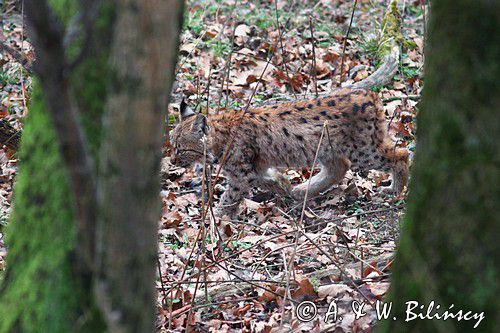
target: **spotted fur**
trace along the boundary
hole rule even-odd
[[[229,181],[229,186],[222,196],[219,209],[221,214],[234,212],[237,205],[252,186],[271,186],[278,176],[278,172],[269,172],[270,168],[283,167],[298,168],[312,165],[317,147],[325,122],[326,128],[323,141],[318,154],[318,162],[322,170],[311,179],[309,193],[312,197],[340,182],[348,169],[367,170],[373,169],[393,173],[393,190],[398,193],[402,191],[407,181],[408,169],[408,153],[406,149],[396,148],[388,133],[382,105],[376,93],[360,89],[339,89],[327,97],[284,103],[277,106],[266,106],[250,109],[244,115],[241,111],[212,116],[208,119],[200,114],[187,117],[173,130],[171,135],[174,151],[172,159],[173,163],[188,166],[203,160],[203,140],[206,140],[208,158],[212,163],[220,160],[234,131],[234,143],[224,167],[224,171]],[[291,192],[297,198],[303,197],[307,187],[307,182],[294,187]],[[281,188],[288,186],[283,178],[278,179]]]

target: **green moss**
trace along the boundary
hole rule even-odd
[[[7,228],[7,242],[9,249],[7,260],[8,269],[4,287],[0,296],[0,312],[2,316],[0,323],[0,332],[9,332],[15,329],[24,332],[70,332],[71,323],[78,319],[76,315],[80,300],[87,298],[81,295],[81,283],[72,276],[69,257],[74,246],[75,236],[72,203],[70,198],[67,180],[62,164],[53,129],[44,111],[44,103],[39,89],[35,88],[32,97],[33,102],[30,108],[30,113],[25,125],[19,156],[21,163],[15,186],[14,205],[12,220]]]
[[[73,253],[75,246],[75,221],[72,201],[65,172],[52,126],[45,109],[41,88],[35,83],[31,98],[30,113],[26,121],[19,155],[20,165],[14,189],[13,214],[10,222],[6,229],[6,243],[9,249],[7,260],[7,269],[0,286],[0,333],[16,331],[25,332],[100,332],[106,329],[93,301],[90,280],[73,273]],[[95,27],[99,50],[76,68],[70,79],[70,87],[74,100],[80,109],[90,152],[96,159],[101,137],[101,121],[106,99],[107,68],[111,31],[113,24],[113,5],[108,1],[103,1],[103,6]],[[61,21],[66,23],[75,11],[78,0],[52,0],[51,4],[60,16]],[[80,41],[76,41],[74,47],[78,49]]]
[[[404,39],[401,33],[401,16],[398,10],[397,5],[398,0],[391,0],[389,7],[383,19],[382,24],[382,35],[379,42],[378,55],[378,59],[381,60],[382,59],[391,52],[392,46],[394,40],[398,43],[402,43]]]
[[[109,57],[109,47],[101,47],[99,53],[92,57],[82,62],[75,70],[71,78],[71,85],[73,94],[80,108],[83,125],[87,134],[87,141],[89,150],[94,159],[95,165],[99,165],[98,157],[98,153],[102,136],[102,116],[105,106],[110,74],[109,66],[107,60]],[[110,38],[111,34],[110,30],[111,24],[114,20],[114,10],[111,4],[105,2],[99,17],[95,23],[94,34],[100,38],[98,45],[110,45]]]
[[[79,9],[79,5],[78,1],[72,0],[48,0],[49,4],[63,24],[67,24],[73,16]]]

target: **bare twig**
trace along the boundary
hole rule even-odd
[[[215,265],[221,268],[227,272],[228,274],[233,276],[238,280],[251,286],[271,293],[278,297],[283,298],[284,298],[284,296],[270,289],[258,284],[258,283],[251,282],[250,280],[246,280],[240,277],[236,274],[232,272],[228,269],[217,262],[214,262]],[[294,303],[298,303],[298,302],[292,299],[289,300]]]
[[[93,27],[99,11],[101,3],[101,0],[89,0],[85,1],[80,1],[82,8],[82,12],[76,15],[66,31],[63,41],[64,48],[68,49],[74,41],[81,36],[82,40],[82,43],[80,47],[80,51],[77,55],[71,62],[67,64],[67,69],[70,71],[81,63],[86,57],[92,49],[92,43]]]
[[[427,38],[427,27],[426,8],[426,0],[423,0],[421,7],[422,5],[423,23],[423,49],[422,51],[423,61],[425,61],[425,49]]]
[[[231,68],[232,56],[234,52],[234,43],[236,27],[237,27],[236,22],[233,17],[234,9],[239,1],[235,1],[234,5],[232,7],[231,12],[231,16],[233,19],[233,27],[231,36],[230,41],[231,45],[231,49],[229,53],[228,58],[225,64],[225,75],[222,80],[221,87],[219,94],[218,101],[218,107],[217,105],[216,114],[220,111],[222,99],[222,95],[224,91],[224,84],[226,84],[226,96],[225,107],[227,110],[229,99],[229,84],[230,74]]]
[[[189,310],[188,317],[188,322],[190,322],[190,316],[191,318],[193,308],[195,303],[196,297],[197,292],[200,284],[200,279],[201,275],[200,273],[197,277],[197,279],[195,285],[195,289],[193,293],[193,297],[191,301],[191,306]],[[204,242],[203,238],[202,240],[202,244]],[[203,225],[201,229],[204,229]],[[206,283],[205,286],[206,288]],[[199,252],[198,253],[199,255]],[[208,302],[208,299],[207,300]]]
[[[325,131],[327,127],[327,121],[325,121],[318,143],[317,147],[311,168],[311,175],[308,180],[306,189],[303,201],[301,213],[298,223],[293,223],[296,230],[295,233],[294,247],[288,265],[288,270],[294,272],[293,264],[295,259],[296,252],[298,244],[299,234],[303,225],[303,221],[309,192],[312,178],[312,174],[317,164],[317,160],[319,152],[323,139]]]
[[[164,306],[167,304],[166,299],[167,296],[165,288],[161,271],[161,265],[158,255],[157,257],[157,266],[159,277],[161,287],[162,297],[162,305]]]
[[[230,284],[239,283],[243,283],[245,282],[240,280],[205,280],[198,283],[203,284]],[[245,281],[256,282],[264,283],[269,284],[276,284],[280,285],[284,284],[284,282],[262,279],[246,279]],[[192,280],[188,280],[186,281],[168,281],[165,283],[173,284],[171,285],[184,284],[194,284],[197,282]]]
[[[313,58],[312,67],[312,73],[314,80],[315,93],[315,97],[318,98],[318,90],[317,79],[316,62],[315,43],[314,35],[314,31],[312,21],[312,17],[310,14],[309,18],[310,28],[311,37],[312,51]]]
[[[357,5],[357,0],[355,0],[354,4],[353,5],[349,24],[348,29],[346,33],[346,35],[344,39],[342,54],[341,62],[340,75],[339,80],[337,85],[340,86],[343,80],[343,72],[345,56],[346,47],[350,32],[356,7]]]
[[[0,119],[0,146],[6,145],[10,150],[17,151],[21,137],[21,132],[17,130],[5,119]]]
[[[383,208],[354,214],[333,219],[327,219],[314,225],[306,226],[305,225],[304,230],[317,227],[325,224],[342,221],[343,220],[354,217],[363,216],[384,212],[403,209],[403,207],[399,206],[395,206],[393,207]],[[225,262],[231,259],[235,258],[239,256],[243,253],[266,243],[274,240],[281,237],[290,235],[296,233],[296,229],[289,231],[269,236],[269,238],[260,240],[253,244],[247,248],[238,251],[226,257],[219,259],[219,263]],[[190,279],[197,276],[200,272],[191,275],[183,279],[184,275],[177,281],[185,281],[186,279]],[[203,269],[209,269],[216,266],[215,264],[211,264]],[[196,238],[199,237],[199,230]],[[190,257],[188,257],[188,261],[190,261]]]
[[[286,56],[283,44],[282,35],[280,26],[279,21],[278,9],[277,5],[278,1],[274,1],[275,5],[276,24],[277,26],[279,40],[280,44],[282,59],[282,66],[286,74],[287,78],[287,82],[289,85],[291,91],[297,100],[297,96],[294,90],[293,86],[290,82],[291,79],[286,64]]]
[[[263,70],[251,95],[246,106],[236,124],[236,125],[231,128],[232,134],[227,144],[218,168],[216,174],[215,179],[211,187],[208,200],[210,204],[213,200],[213,196],[216,183],[220,175],[222,168],[227,160],[228,156],[233,144],[236,137],[237,132],[249,108],[259,86],[271,60],[272,60],[272,54]]]
[[[28,111],[26,100],[26,90],[25,88],[23,71],[21,68],[19,71],[20,75],[21,89],[22,96],[23,108],[22,115],[25,116],[27,115]],[[25,35],[24,36],[25,23],[24,18],[25,20],[24,13],[24,1],[22,1],[21,6],[22,27],[21,28],[21,51],[22,51],[24,43]]]
[[[335,259],[331,257],[329,253],[324,250],[313,241],[311,239],[305,232],[301,231],[303,237],[304,236],[312,244],[324,255],[332,262],[332,264],[338,268],[348,280],[352,286],[354,286],[357,291],[365,298],[370,305],[374,305],[373,304],[369,298],[364,294],[354,282],[354,279],[350,277],[346,270],[345,270],[338,264],[338,260]],[[333,250],[332,253],[334,253]]]
[[[404,95],[402,96],[394,96],[381,99],[383,100],[381,101],[385,103],[397,100],[402,100],[400,99],[407,100],[405,99],[414,100],[420,100],[422,96],[418,95]]]
[[[217,302],[212,302],[199,305],[195,306],[188,305],[183,308],[179,309],[174,315],[170,316],[169,328],[170,330],[171,321],[176,318],[184,314],[188,311],[198,310],[198,309],[206,307],[217,307],[215,306],[236,302],[242,302],[254,300],[258,297],[248,297],[246,298],[240,298],[232,300],[228,300]]]

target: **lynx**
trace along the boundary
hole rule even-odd
[[[307,182],[297,185],[292,190],[290,183],[275,169],[279,167],[294,168],[311,167],[314,159],[320,138],[323,131],[323,139],[317,155],[317,163],[321,171],[311,178],[308,193],[310,197],[315,196],[341,181],[348,169],[367,170],[373,169],[392,173],[392,191],[400,194],[407,182],[408,170],[408,153],[406,149],[396,147],[388,135],[382,104],[376,93],[361,89],[340,89],[326,97],[290,102],[272,106],[264,106],[238,112],[214,115],[208,118],[202,114],[196,114],[183,103],[181,105],[181,121],[172,132],[171,136],[173,149],[172,163],[186,167],[202,162],[204,154],[204,144],[206,144],[208,162],[215,163],[221,160],[227,145],[234,135],[234,142],[223,168],[224,173],[228,179],[228,187],[222,196],[217,210],[219,214],[233,214],[239,203],[253,186],[273,187],[276,180],[281,183],[280,188],[290,189],[292,197],[303,198],[308,186]]]

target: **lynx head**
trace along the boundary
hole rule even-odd
[[[187,106],[183,99],[181,103],[180,108],[181,121],[173,130],[171,133],[171,140],[173,149],[172,158],[171,160],[173,164],[184,167],[189,167],[196,163],[201,163],[203,160],[204,151],[203,138],[207,135],[209,127],[208,127],[206,118],[202,113],[195,114],[193,110]]]

